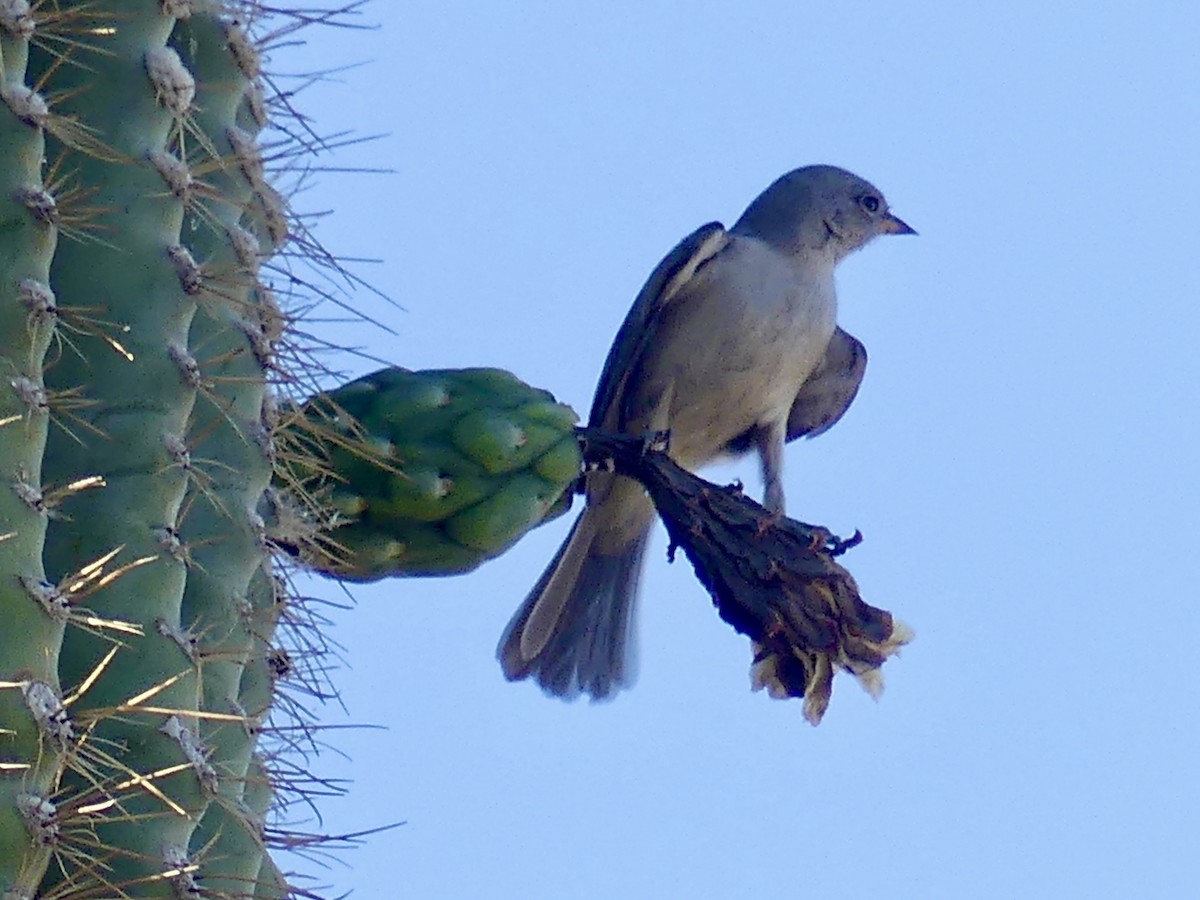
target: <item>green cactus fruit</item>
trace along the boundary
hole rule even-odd
[[[310,430],[301,440],[324,447],[325,466],[294,473],[310,495],[320,497],[341,516],[329,529],[324,549],[309,552],[307,561],[319,569],[343,579],[367,581],[394,575],[445,575],[466,572],[504,551],[530,529],[566,510],[582,465],[574,427],[577,415],[544,391],[530,387],[510,373],[496,369],[410,371],[392,367],[366,376],[307,403],[304,421]]]

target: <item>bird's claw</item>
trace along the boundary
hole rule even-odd
[[[643,437],[643,453],[658,452],[668,453],[670,446],[670,430],[649,431]]]
[[[827,552],[830,556],[835,557],[842,555],[852,548],[863,542],[864,537],[860,529],[856,529],[854,533],[851,537],[845,539],[839,538],[831,534],[827,534],[826,544]]]

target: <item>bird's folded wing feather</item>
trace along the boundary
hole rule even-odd
[[[606,420],[616,408],[629,375],[652,340],[663,309],[675,298],[687,294],[680,290],[701,267],[723,249],[730,237],[721,223],[713,222],[701,227],[680,242],[657,266],[640,292],[619,330],[608,355],[595,396],[588,423],[594,427],[614,427],[616,423]]]
[[[802,385],[790,411],[787,428],[787,441],[804,436],[813,437],[826,431],[844,415],[857,394],[867,363],[867,353],[863,344],[840,328],[836,328],[823,359]]]

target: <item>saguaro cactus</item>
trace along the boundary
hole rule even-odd
[[[276,419],[269,383],[285,321],[259,272],[289,237],[287,207],[266,179],[258,139],[269,113],[256,48],[245,28],[257,5],[200,0],[94,0],[32,4],[0,0],[0,564],[0,897],[283,896],[288,888],[265,851],[263,814],[271,761],[255,751],[275,678],[286,670],[273,633],[285,601],[260,508],[271,480]]]

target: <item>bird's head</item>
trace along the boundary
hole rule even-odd
[[[779,178],[754,200],[732,229],[736,233],[754,236],[789,253],[825,255],[835,262],[865,245],[877,236],[887,234],[916,234],[914,230],[891,212],[882,192],[865,180],[841,168],[827,165],[814,165],[793,170]]]

